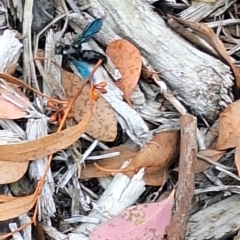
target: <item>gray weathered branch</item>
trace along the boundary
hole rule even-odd
[[[219,111],[232,101],[232,97],[229,97],[229,92],[233,84],[233,78],[230,71],[230,68],[218,60],[198,50],[167,27],[164,21],[151,8],[145,1],[139,0],[128,1],[108,0],[89,0],[91,7],[87,10],[96,17],[102,17],[105,15],[103,30],[95,38],[105,46],[114,39],[113,33],[129,40],[139,48],[142,54],[157,71],[165,71],[162,75],[164,79],[176,96],[180,99],[197,113],[203,115],[210,120],[214,120],[218,117]]]
[[[226,239],[239,230],[240,226],[240,210],[239,205],[240,197],[239,195],[235,195],[228,198],[210,206],[196,213],[191,216],[188,222],[187,229],[187,233],[186,240],[196,240],[217,239]]]

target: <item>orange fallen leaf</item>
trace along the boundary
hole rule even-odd
[[[30,210],[32,209],[36,202],[37,198],[37,194],[35,193],[31,195],[26,197],[24,197],[14,198],[13,200],[3,203],[0,204],[0,221],[3,221],[17,217],[23,214],[25,214]]]
[[[240,138],[240,127],[239,129],[240,123],[240,117],[239,119],[240,113],[240,100],[237,100],[226,108],[220,115],[219,120],[219,127],[218,138],[215,147],[216,150],[225,150],[230,148],[234,148],[238,146]]]
[[[85,131],[94,138],[103,141],[114,141],[117,135],[117,120],[114,111],[111,106],[103,97],[99,95],[99,99],[92,104],[94,104],[93,109],[92,117],[89,125]],[[71,110],[75,120],[78,122],[82,120],[84,115],[89,111],[89,92],[90,88],[87,84],[75,102]],[[80,88],[84,81],[81,80],[78,76],[74,74],[61,69],[62,77],[62,84],[68,98],[72,98],[76,93],[79,88]]]
[[[172,209],[174,202],[174,189],[169,197],[161,201],[162,202],[140,204],[129,208],[119,215],[109,220],[98,227],[95,231],[90,234],[89,240],[100,240],[116,239],[120,240],[133,239],[145,239],[143,240],[151,239],[155,239],[162,240],[166,232],[166,229],[170,222],[172,213]]]
[[[240,88],[240,71],[232,62],[229,56],[223,43],[210,27],[209,28],[206,24],[193,22],[174,17],[174,16],[169,15],[169,17],[171,17],[178,21],[178,22],[183,24],[191,29],[209,44],[219,55],[222,60],[230,66],[235,76],[238,87]]]
[[[229,106],[220,114],[219,121],[219,132],[217,141],[215,147],[216,150],[225,150],[227,149],[236,148],[235,155],[235,163],[237,167],[239,176],[240,174],[240,153],[239,149],[240,145],[240,117],[239,119],[240,113],[240,100],[237,100]]]
[[[122,76],[122,77],[119,81],[115,82],[118,87],[123,91],[125,100],[129,103],[130,107],[131,105],[131,100],[130,102],[131,95],[135,88],[139,80],[140,74],[141,74],[142,62],[141,55],[138,49],[132,44],[128,41],[124,39],[120,39],[110,43],[107,47],[106,52],[115,65],[119,70]]]
[[[109,176],[113,173],[118,172],[124,161],[131,159],[130,164],[121,171],[131,178],[137,171],[143,167],[145,167],[145,171],[144,180],[147,185],[158,186],[163,184],[166,179],[167,173],[167,167],[169,163],[173,158],[178,151],[179,137],[179,132],[175,131],[171,132],[163,132],[156,134],[149,144],[148,142],[134,157],[134,152],[130,153],[129,152],[129,156],[125,155],[122,157],[107,159],[98,162],[98,166],[101,168],[94,167],[93,163],[86,163],[86,168],[82,169],[81,174],[81,179],[93,178],[98,177],[105,177]],[[131,157],[131,153],[133,156]]]
[[[4,161],[0,161],[0,184],[7,184],[18,181],[26,172],[28,167],[29,162],[14,162]],[[11,158],[11,155],[9,155],[9,158]],[[1,157],[1,153],[0,155]]]
[[[0,145],[0,159],[3,161],[9,161],[20,162],[34,160],[47,156],[65,148],[76,142],[85,131],[88,126],[89,122],[91,119],[91,112],[89,111],[78,125],[66,129],[60,132],[56,133],[31,141],[26,141],[21,143],[13,144],[9,143],[6,145]]]

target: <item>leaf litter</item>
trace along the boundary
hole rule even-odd
[[[103,96],[105,87],[99,88],[88,85],[83,89],[71,108],[68,119],[74,118],[74,121],[67,121],[63,130],[57,132],[51,124],[62,125],[63,115],[58,114],[57,104],[65,108],[85,83],[75,74],[60,68],[61,81],[67,97],[64,101],[58,100],[53,105],[54,99],[34,89],[24,81],[5,73],[1,72],[0,77],[5,80],[14,91],[12,92],[0,87],[0,118],[14,122],[25,128],[20,123],[27,119],[32,106],[36,107],[39,115],[47,117],[50,128],[49,135],[32,141],[25,141],[0,145],[0,184],[14,183],[26,173],[30,161],[35,161],[53,154],[54,164],[60,161],[55,177],[60,183],[60,192],[64,188],[64,197],[69,196],[72,202],[67,206],[72,208],[71,220],[74,221],[74,206],[77,210],[77,216],[82,210],[86,216],[92,207],[89,203],[93,200],[94,204],[100,192],[105,188],[109,195],[115,198],[119,194],[127,199],[135,196],[124,194],[121,184],[137,177],[141,172],[147,189],[143,196],[139,193],[138,200],[131,202],[130,207],[95,230],[90,228],[90,239],[106,239],[110,237],[118,239],[139,238],[163,239],[171,219],[172,208],[175,201],[173,189],[169,197],[159,203],[148,203],[151,195],[156,200],[159,193],[163,199],[165,193],[181,184],[171,170],[178,170],[178,163],[180,136],[185,129],[181,129],[179,135],[179,128],[170,124],[172,119],[163,114],[162,109],[167,109],[167,113],[175,111],[169,103],[159,96],[159,88],[161,84],[151,82],[152,74],[160,74],[165,70],[151,68],[153,72],[144,72],[145,80],[148,90],[144,89],[140,79],[143,63],[141,53],[137,47],[126,39],[111,40],[106,49],[106,54],[120,72],[123,78],[113,83],[123,92],[125,101],[136,111],[153,105],[153,109],[158,112],[157,121],[150,117],[146,118],[139,112],[141,116],[148,124],[150,131],[144,146],[136,148],[133,138],[123,142],[123,134],[128,135],[127,128],[119,130],[119,122],[122,127],[127,124],[113,109]],[[201,148],[196,155],[198,160],[194,166],[194,174],[201,174],[207,170],[212,171],[212,165],[225,167],[222,162],[231,149],[235,150],[235,163],[239,175],[240,169],[240,154],[238,130],[239,102],[237,101],[224,109],[219,118],[218,136],[216,141],[212,143],[211,147]],[[188,21],[168,15],[192,30],[197,35],[203,39],[217,52],[219,59],[230,66],[235,76],[236,83],[239,87],[239,75],[238,62],[233,63],[226,48],[226,41],[205,24]],[[45,190],[37,187],[34,194],[23,197],[0,196],[0,222],[28,213],[36,204],[39,194],[38,189]],[[109,181],[119,179],[119,192],[115,195],[107,188],[108,184],[104,183],[107,177]],[[32,91],[35,95],[40,96],[45,100],[39,105],[34,97],[33,103],[18,87]],[[89,97],[95,100],[93,110],[90,111]],[[13,63],[13,67],[9,66],[9,73],[14,74],[17,65]],[[93,33],[85,31],[85,39],[90,39]],[[205,194],[202,201],[211,201],[210,197]],[[56,111],[56,115],[49,116],[49,111]],[[40,182],[45,182],[46,170]],[[46,55],[44,53],[38,58],[42,61]],[[193,198],[194,204],[198,204],[197,196]],[[183,1],[187,6],[191,9],[191,3]],[[105,63],[104,68],[110,70],[109,65]],[[125,142],[130,142],[134,147],[129,147]],[[101,195],[98,202],[101,210]],[[140,94],[136,97],[130,98],[133,94]],[[57,212],[66,211],[60,207]],[[163,187],[156,191],[153,187]],[[46,98],[50,101],[45,105]],[[90,24],[85,28],[90,30]],[[211,126],[206,127],[211,132]],[[108,199],[102,202],[112,202]],[[81,207],[75,204],[81,202]],[[154,95],[154,102],[150,101]],[[101,83],[106,84],[103,78]],[[227,31],[223,28],[225,36]],[[22,99],[16,97],[17,93]],[[157,127],[163,127],[160,131]],[[99,148],[105,149],[99,152]],[[97,177],[98,183],[94,182]],[[91,160],[93,156],[96,160]],[[66,219],[66,215],[61,217]],[[219,161],[219,165],[215,165]]]
[[[107,47],[106,52],[110,58],[119,70],[122,76],[122,77],[119,81],[115,82],[118,87],[123,91],[125,100],[127,101],[130,106],[132,106],[132,104],[130,100],[131,99],[131,95],[135,88],[139,80],[140,74],[141,74],[142,62],[141,56],[139,50],[132,44],[128,41],[124,39],[120,39],[110,43]]]
[[[156,134],[156,136],[139,151],[137,153],[134,151],[129,149],[119,156],[119,157],[102,160],[96,165],[96,163],[87,163],[85,168],[82,170],[81,179],[99,177],[107,177],[117,172],[122,172],[127,175],[131,177],[140,169],[144,167],[145,169],[145,174],[144,179],[147,185],[158,186],[163,184],[167,177],[167,167],[169,163],[178,150],[179,133],[177,131],[173,132],[165,132]],[[130,159],[129,165],[125,168],[120,170],[121,165],[128,159]]]
[[[114,141],[117,135],[117,121],[116,116],[113,110],[110,105],[104,98],[100,96],[100,98],[94,103],[92,116],[88,127],[86,131],[90,136],[101,141],[109,142]],[[89,100],[88,102],[89,94],[89,88],[87,85],[83,90],[81,94],[77,99],[72,108],[72,113],[74,118],[76,122],[80,122],[88,111],[89,107]],[[65,91],[68,99],[72,98],[76,94],[77,90],[82,85],[83,81],[76,75],[66,71],[62,69],[61,71],[62,75],[62,84]]]

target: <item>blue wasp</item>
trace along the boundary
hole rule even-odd
[[[97,33],[101,30],[103,24],[103,20],[101,18],[97,18],[86,26],[82,33],[76,38],[72,45],[64,45],[64,47],[60,46],[56,48],[56,53],[62,53],[64,57],[63,64],[67,68],[69,68],[67,63],[69,62],[67,61],[72,61],[72,62],[78,70],[82,77],[85,79],[89,76],[90,72],[86,63],[91,63],[95,64],[100,60],[102,60],[102,64],[107,62],[107,57],[104,55],[96,51],[90,50],[82,50],[82,48],[81,44],[88,41]]]

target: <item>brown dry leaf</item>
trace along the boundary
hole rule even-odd
[[[1,203],[0,206],[0,221],[3,221],[17,217],[28,212],[31,210],[36,202],[37,198],[37,194],[35,193],[31,195],[26,197],[13,198],[15,199],[4,203]]]
[[[115,147],[113,147],[108,149],[100,152],[101,155],[110,153],[119,152],[120,154],[119,156],[111,158],[108,158],[109,163],[110,162],[114,162],[112,163],[113,165],[116,160],[117,162],[119,161],[123,162],[124,160],[129,159],[135,156],[138,152],[138,150],[136,149],[131,148],[123,144]]]
[[[113,158],[100,161],[98,163],[99,166],[104,169],[108,169],[110,171],[104,171],[99,169],[92,164],[94,163],[87,163],[86,168],[82,169],[81,176],[82,179],[92,178],[99,177],[107,177],[115,172],[111,170],[115,170],[120,169],[124,161],[131,159],[130,163],[124,170],[123,168],[123,173],[131,177],[140,169],[145,166],[145,172],[144,179],[147,185],[158,186],[163,184],[163,181],[166,177],[166,170],[169,163],[173,158],[178,151],[179,137],[179,132],[175,131],[170,132],[166,132],[158,133],[151,141],[151,142],[146,144],[135,156],[131,157],[131,153],[129,156],[125,155],[124,157]]]
[[[215,149],[218,150],[225,150],[231,148],[236,148],[235,151],[235,163],[237,167],[239,176],[240,174],[240,149],[239,151],[240,145],[240,117],[239,119],[240,113],[240,100],[237,100],[229,106],[220,114],[219,121],[219,133],[216,145],[215,144]]]
[[[12,197],[4,195],[0,195],[0,203],[12,201],[13,200],[17,198],[13,197]]]
[[[219,151],[212,149],[206,149],[198,152],[198,155],[202,155],[204,157],[210,158],[212,160],[216,162],[224,155],[226,151]],[[194,173],[199,173],[204,171],[210,167],[212,166],[212,165],[203,160],[201,160],[198,158],[197,162],[195,164],[194,169]]]
[[[35,160],[46,156],[52,154],[69,146],[78,140],[80,136],[84,133],[91,119],[92,113],[92,109],[89,109],[82,121],[75,126],[64,130],[60,132],[49,135],[32,141],[27,141],[19,143],[15,143],[13,144],[9,143],[5,145],[0,145],[0,157],[1,161],[7,161],[22,162],[26,161]],[[7,81],[11,83],[16,84],[21,83],[18,85],[31,89],[28,85],[13,77],[3,73],[0,73],[0,77]]]
[[[167,15],[171,18],[173,18],[179,22],[193,30],[193,31],[203,39],[217,52],[224,62],[228,64],[231,68],[235,76],[238,87],[240,87],[240,71],[232,62],[228,54],[224,45],[217,35],[215,34],[213,30],[206,25],[207,24],[193,22],[185,20],[180,19],[170,15]]]
[[[18,181],[26,172],[28,167],[28,162],[14,162],[4,161],[0,161],[0,184],[7,184]],[[11,158],[11,155],[9,155],[9,158]],[[1,158],[1,153],[0,156]]]
[[[237,100],[229,106],[220,114],[219,121],[219,129],[218,138],[215,147],[216,150],[224,150],[237,147],[239,145],[240,135],[240,127],[239,129],[240,123],[240,117],[239,119],[240,113],[240,100]]]
[[[18,98],[13,94],[7,90],[2,88],[0,88],[0,118],[5,119],[18,119],[23,117],[27,115],[27,112],[23,110],[16,105],[8,101],[7,98],[8,98],[18,103],[26,108],[28,108],[28,106],[25,101],[22,100]],[[25,96],[26,101],[30,101],[26,98]],[[6,97],[3,97],[4,96]]]
[[[138,49],[132,44],[128,41],[124,39],[120,39],[110,43],[107,47],[106,52],[115,65],[119,70],[122,76],[122,77],[119,81],[115,82],[118,87],[123,91],[125,100],[129,103],[130,107],[131,105],[131,100],[130,102],[131,95],[135,88],[138,82],[141,73],[142,63],[141,55]]]
[[[56,133],[31,141],[26,141],[21,143],[13,144],[8,143],[7,145],[0,145],[0,159],[3,161],[9,161],[20,162],[34,160],[47,156],[65,148],[76,142],[85,131],[91,119],[91,115],[90,109],[89,111],[78,125],[66,129],[60,132]]]
[[[109,158],[99,161],[98,161],[101,166],[105,168],[106,167],[110,166],[112,170],[113,169],[119,169],[124,161],[128,160],[135,156],[138,152],[127,147],[123,145],[119,145],[121,146],[111,148],[107,150],[101,152],[101,154],[105,154],[115,152],[120,152],[120,156]],[[84,179],[95,177],[99,178],[100,177],[108,177],[112,174],[109,172],[102,171],[94,166],[92,162],[86,162],[85,166],[87,167],[81,170],[81,174],[79,178]]]
[[[86,132],[90,135],[95,139],[102,141],[114,141],[117,135],[117,121],[116,116],[110,104],[100,95],[98,100],[94,102],[92,118]],[[74,118],[78,123],[82,120],[84,115],[89,111],[89,92],[90,88],[87,84],[75,102],[72,108],[72,113]],[[84,81],[81,80],[78,76],[74,74],[61,69],[62,77],[62,84],[68,98],[72,98],[76,94],[78,89],[80,88]]]
[[[235,152],[234,161],[238,171],[238,175],[240,176],[240,145],[238,145],[235,150]]]

